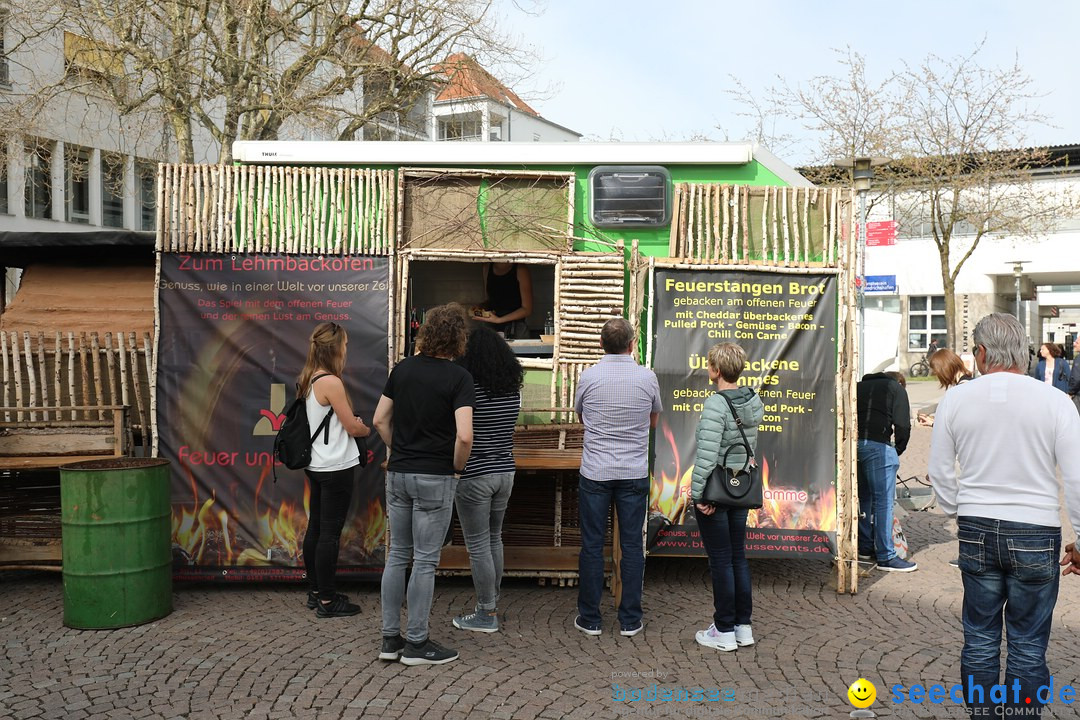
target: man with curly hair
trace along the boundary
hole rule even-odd
[[[391,539],[381,583],[382,615],[382,643],[379,659],[397,660],[406,665],[441,664],[456,660],[458,652],[436,644],[428,635],[429,618],[433,598],[435,571],[449,524],[458,480],[471,453],[474,386],[470,373],[452,361],[464,353],[467,338],[465,313],[459,305],[451,304],[430,309],[417,337],[417,354],[398,363],[391,372],[375,412],[373,424],[386,445],[389,456],[387,468],[386,493]],[[408,619],[405,638],[401,637],[401,610],[406,598]],[[406,574],[411,562],[413,571],[406,584]]]

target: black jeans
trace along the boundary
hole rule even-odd
[[[346,516],[349,510],[357,467],[328,472],[305,471],[310,481],[309,521],[303,544],[304,563],[310,589],[317,590],[321,597],[332,599],[336,591],[335,579],[340,540]]]
[[[714,594],[714,610],[713,621],[718,633],[732,632],[736,624],[751,624],[752,604],[752,594],[750,570],[745,553],[746,525],[749,511],[744,509],[717,507],[713,514],[707,516],[695,507],[696,518],[701,538],[707,553]]]

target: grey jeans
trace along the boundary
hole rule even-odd
[[[514,472],[478,476],[460,480],[456,495],[457,512],[470,560],[471,571],[478,602],[477,607],[482,610],[493,611],[497,606],[504,566],[502,534],[503,521],[514,483]]]
[[[384,636],[398,636],[401,631],[401,609],[407,598],[408,620],[405,638],[414,644],[426,641],[434,589],[435,569],[439,562],[443,543],[451,518],[457,480],[452,476],[387,472],[386,486],[390,539],[390,546],[382,577],[381,594]],[[406,588],[406,574],[411,562],[413,569]]]

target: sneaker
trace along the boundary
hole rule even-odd
[[[455,628],[463,630],[469,630],[478,632],[491,633],[498,632],[499,628],[498,614],[494,611],[486,611],[478,608],[471,614],[455,617],[452,622]]]
[[[874,554],[864,553],[866,554],[860,552],[858,555],[858,561],[863,562],[876,562],[876,557]]]
[[[887,572],[911,572],[917,570],[917,563],[906,561],[895,555],[892,559],[884,562],[878,562],[878,569]]]
[[[350,616],[358,614],[361,609],[358,605],[349,602],[348,597],[340,593],[335,595],[334,599],[329,603],[319,602],[316,609],[317,618],[326,618]]]
[[[738,648],[735,632],[730,632],[722,633],[717,631],[714,625],[711,624],[707,630],[698,631],[695,637],[696,641],[701,645],[723,651],[734,651]]]
[[[639,621],[634,625],[620,628],[620,635],[627,637],[632,637],[643,631],[643,622]]]
[[[734,628],[735,639],[738,646],[742,647],[754,645],[755,641],[752,632],[752,628],[750,624],[742,625],[736,624]]]
[[[598,625],[590,625],[585,623],[580,616],[576,616],[574,623],[574,627],[587,635],[594,636],[598,636],[602,634],[602,628]]]
[[[457,651],[442,647],[429,639],[419,644],[406,642],[400,656],[400,663],[409,666],[443,664],[453,661],[460,656]]]
[[[959,569],[959,565],[958,558],[954,558],[949,561],[948,564],[953,567]]]
[[[405,646],[405,640],[399,635],[394,636],[383,636],[379,656],[380,660],[396,661],[400,659],[403,650]]]
[[[319,602],[319,592],[314,590],[309,590],[307,595],[306,606],[309,609],[317,609]],[[341,596],[348,600],[348,597],[336,592],[335,597]]]

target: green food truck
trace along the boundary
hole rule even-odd
[[[583,429],[572,410],[577,379],[600,356],[599,329],[611,316],[624,315],[640,335],[637,359],[657,372],[665,407],[652,441],[652,498],[643,538],[651,556],[704,554],[688,502],[696,421],[709,388],[704,359],[710,346],[725,339],[741,343],[751,359],[741,381],[757,389],[766,407],[759,444],[766,505],[752,514],[746,549],[752,557],[836,557],[839,590],[855,590],[853,382],[855,281],[851,190],[815,186],[763,148],[748,143],[238,142],[233,166],[162,165],[159,171],[154,435],[157,452],[173,461],[173,548],[177,577],[297,577],[302,570],[300,547],[306,525],[307,491],[302,473],[275,467],[271,448],[314,325],[330,319],[349,330],[350,351],[345,380],[359,415],[370,419],[390,366],[413,351],[413,339],[427,309],[450,301],[485,313],[485,275],[495,262],[515,265],[531,285],[529,315],[502,328],[527,371],[515,447],[518,474],[504,530],[507,573],[573,583],[578,565],[577,477]],[[344,571],[377,572],[384,558],[383,447],[373,436],[340,551]],[[442,571],[467,572],[468,560],[458,530],[443,552]]]

